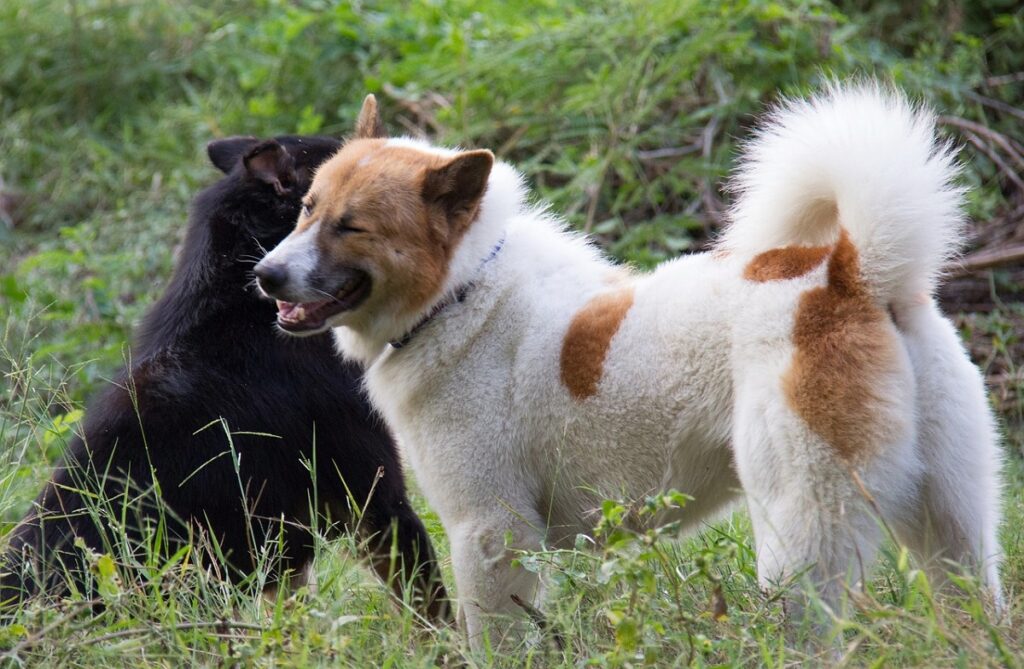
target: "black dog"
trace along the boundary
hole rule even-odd
[[[27,517],[13,530],[0,581],[0,599],[17,601],[34,592],[65,590],[70,578],[83,585],[88,564],[80,543],[97,552],[109,551],[114,533],[136,545],[152,535],[150,528],[163,524],[171,552],[190,538],[205,537],[217,560],[206,558],[207,566],[225,566],[229,578],[238,582],[253,572],[267,543],[280,548],[271,579],[302,570],[312,558],[311,509],[339,526],[359,529],[375,571],[399,590],[408,581],[423,612],[434,618],[447,618],[446,599],[427,533],[407,499],[395,446],[361,394],[359,370],[338,361],[330,335],[302,339],[282,336],[274,327],[276,307],[258,295],[250,277],[253,265],[292,229],[314,169],[340,146],[334,139],[309,137],[280,137],[269,141],[234,137],[209,144],[210,160],[227,175],[196,198],[183,250],[169,287],[144,318],[134,346],[132,369],[88,406],[84,426]],[[390,559],[393,543],[398,560]]]

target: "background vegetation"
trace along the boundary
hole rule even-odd
[[[950,138],[962,144],[977,246],[990,255],[1024,243],[1024,13],[1014,0],[886,2],[795,0],[615,0],[418,0],[340,3],[318,0],[184,3],[168,0],[3,0],[0,7],[0,366],[0,514],[5,532],[25,511],[80,418],[83,399],[122,366],[132,327],[168,277],[192,194],[217,176],[203,154],[206,140],[228,134],[347,133],[365,92],[377,92],[392,130],[427,135],[447,143],[490,147],[523,169],[539,194],[621,260],[644,267],[703,245],[719,224],[728,200],[720,185],[755,114],[781,95],[806,93],[832,77],[879,75],[938,108]],[[787,664],[831,658],[855,665],[1019,665],[1024,663],[1020,595],[1024,577],[1021,334],[1021,265],[1003,264],[994,270],[968,272],[946,304],[977,312],[957,315],[977,360],[989,375],[1006,434],[1007,468],[1004,576],[1013,604],[1009,620],[991,620],[968,579],[963,596],[935,598],[921,575],[896,546],[888,547],[878,576],[839,615],[843,631],[834,649],[784,646],[779,605],[757,590],[748,528],[742,512],[685,542],[671,541],[671,531],[642,537],[614,531],[621,509],[609,503],[603,530],[616,538],[604,552],[572,551],[522,556],[525,569],[549,565],[551,620],[567,638],[564,651],[540,640],[523,653],[534,666],[585,666]],[[348,540],[321,547],[319,595],[281,596],[272,606],[190,571],[153,566],[153,587],[132,588],[106,567],[97,570],[109,608],[95,618],[80,600],[27,610],[0,631],[4,662],[40,665],[272,665],[431,666],[439,659],[465,659],[459,635],[446,630],[422,632],[351,559]],[[443,553],[444,532],[420,502]]]

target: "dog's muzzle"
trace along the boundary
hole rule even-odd
[[[286,266],[279,264],[259,262],[254,269],[259,288],[267,295],[273,295],[274,292],[281,289],[287,284],[289,276],[288,270]]]

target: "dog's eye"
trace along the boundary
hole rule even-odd
[[[301,210],[301,215],[304,217],[308,217],[311,213],[312,209],[310,205],[311,204],[303,203]]]
[[[339,234],[358,233],[365,232],[365,230],[354,226],[351,214],[345,214],[335,223],[335,231]]]

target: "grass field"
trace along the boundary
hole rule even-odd
[[[214,0],[201,5],[162,0],[10,0],[0,4],[0,528],[5,534],[30,504],[81,419],[83,402],[125,364],[133,325],[164,286],[194,191],[216,178],[202,151],[206,140],[231,134],[346,133],[366,91],[378,93],[391,129],[471,146],[487,146],[521,166],[540,195],[621,261],[644,267],[703,245],[718,226],[729,197],[719,187],[755,114],[781,94],[800,94],[833,77],[877,75],[940,109],[950,137],[964,146],[970,212],[978,240],[1002,239],[995,225],[1024,215],[1020,137],[1024,136],[1024,13],[1013,1],[957,2],[690,1],[422,0],[359,3]],[[986,271],[994,309],[956,316],[978,364],[989,374],[1005,437],[1004,581],[1011,606],[1007,617],[995,621],[967,577],[956,595],[937,595],[899,546],[888,543],[864,591],[850,593],[848,610],[837,612],[837,639],[822,646],[785,636],[780,603],[757,588],[749,526],[743,510],[682,539],[669,528],[646,536],[620,532],[608,547],[521,555],[521,568],[542,570],[549,589],[547,618],[567,642],[560,651],[540,632],[515,654],[470,656],[457,630],[425,630],[354,559],[352,538],[319,545],[317,592],[283,593],[272,603],[192,569],[186,553],[169,562],[127,556],[120,546],[94,557],[102,614],[81,597],[29,607],[0,628],[0,666],[281,666],[424,667],[439,665],[568,667],[793,665],[837,662],[850,666],[1024,666],[1024,376],[1020,371],[1024,306],[1003,299],[1019,289],[1015,267]],[[416,504],[448,565],[445,532],[419,497]],[[148,580],[140,586],[119,571],[128,561],[140,562]],[[620,508],[609,502],[604,516],[613,526]]]

